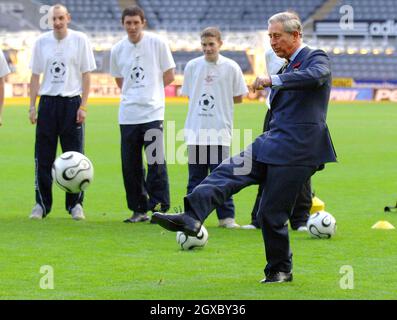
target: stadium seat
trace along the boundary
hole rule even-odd
[[[192,0],[188,2],[177,0],[166,0],[162,1],[156,0],[141,0],[136,2],[146,11],[151,10],[157,13],[162,23],[162,28],[169,30],[175,30],[175,24],[171,21],[175,19],[182,20],[189,20],[191,25],[184,26],[184,31],[195,31],[198,26],[205,27],[211,25],[216,25],[223,30],[243,31],[261,29],[265,28],[265,19],[280,11],[291,9],[291,2],[288,0],[280,0],[274,3],[270,6],[266,5],[260,0],[250,0],[246,1],[234,0]],[[303,22],[321,5],[326,1],[324,0],[296,0],[293,6],[301,16]],[[148,25],[156,25],[157,21],[153,23],[151,16],[148,20]],[[171,16],[167,13],[179,13],[178,17]]]

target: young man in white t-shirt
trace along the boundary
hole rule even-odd
[[[126,32],[127,36],[116,44],[111,51],[110,71],[121,91],[121,99],[119,111],[119,121],[121,136],[121,148],[122,170],[128,208],[132,211],[132,216],[123,221],[129,223],[148,221],[147,211],[159,211],[166,212],[170,206],[169,183],[164,153],[163,126],[165,106],[165,95],[164,88],[173,82],[175,65],[171,52],[166,42],[156,35],[143,30],[146,23],[144,12],[141,8],[134,6],[124,10],[122,14],[122,24]],[[143,148],[145,150],[148,164],[148,172],[146,178],[142,155]]]
[[[7,62],[1,49],[0,50],[0,127],[2,124],[2,118],[4,99],[4,79],[6,75],[10,73],[10,70],[8,66]]]
[[[96,67],[93,51],[87,37],[83,33],[74,31],[68,28],[71,18],[66,7],[58,4],[50,8],[50,18],[53,24],[53,30],[42,34],[35,43],[30,66],[32,71],[30,86],[30,102],[29,117],[32,124],[36,124],[35,165],[36,204],[31,212],[30,219],[41,219],[49,214],[52,204],[52,185],[51,168],[56,156],[57,142],[59,137],[63,152],[70,151],[84,152],[84,124],[87,113],[87,102],[90,86],[90,74]],[[82,206],[83,198],[83,193],[76,194],[66,193],[66,208],[74,220],[80,220],[85,218]],[[35,105],[38,94],[41,96],[37,112]],[[40,74],[44,75],[40,84]]]
[[[217,28],[209,27],[201,31],[201,44],[204,55],[188,62],[184,72],[184,82],[182,88],[182,94],[189,97],[189,109],[185,124],[185,141],[188,147],[189,168],[189,179],[186,193],[191,193],[196,186],[225,159],[229,157],[233,126],[233,111],[234,103],[241,103],[243,97],[248,91],[241,69],[236,62],[219,54],[222,44],[221,33]],[[233,201],[231,197],[221,206],[216,209],[220,227],[233,228],[240,227],[235,221],[235,214]]]

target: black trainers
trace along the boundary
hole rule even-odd
[[[149,218],[146,213],[143,213],[135,212],[131,217],[123,221],[126,223],[131,223],[144,222],[149,220]]]
[[[274,283],[291,282],[293,279],[292,273],[290,272],[283,272],[279,271],[281,272],[270,272],[264,279],[259,282],[264,283]]]

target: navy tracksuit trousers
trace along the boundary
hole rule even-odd
[[[189,179],[187,189],[187,194],[191,193],[195,187],[199,185],[221,162],[229,157],[230,149],[228,146],[214,145],[188,145],[188,163]],[[225,201],[222,205],[216,208],[218,219],[235,218],[235,213],[233,200],[232,197]]]
[[[72,151],[83,153],[84,135],[84,125],[76,123],[77,112],[81,102],[81,97],[41,96],[39,104],[36,131],[35,154],[35,191],[36,201],[43,209],[45,217],[50,213],[52,205],[52,180],[51,171],[52,165],[56,157],[58,138],[60,141],[61,147],[63,152]],[[65,206],[69,212],[76,204],[82,204],[84,195],[83,192],[76,194],[66,193]]]
[[[148,210],[165,212],[169,209],[170,205],[169,183],[164,152],[163,129],[163,121],[154,121],[148,123],[125,125],[120,125],[121,139],[121,153],[123,178],[127,201],[128,208],[134,212],[141,213],[146,213]],[[145,150],[148,170],[146,177],[142,154],[143,149]]]

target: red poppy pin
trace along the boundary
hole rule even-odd
[[[295,71],[299,70],[300,65],[301,67],[301,62],[299,62],[295,63],[292,67],[294,72]]]

